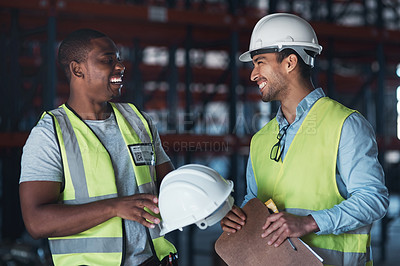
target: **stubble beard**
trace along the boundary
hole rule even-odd
[[[265,85],[268,87],[263,90],[267,93],[263,93],[262,97],[262,101],[265,102],[270,102],[275,100],[280,101],[286,94],[287,89],[287,84],[281,75],[274,77],[274,80],[271,80],[269,84]]]

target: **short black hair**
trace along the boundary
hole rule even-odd
[[[306,64],[303,60],[294,49],[287,48],[277,53],[277,61],[280,63],[287,57],[291,54],[295,54],[297,56],[298,60],[297,59],[300,72],[300,75],[305,79],[309,79],[311,76],[312,67]]]
[[[70,62],[75,61],[79,63],[84,62],[87,60],[88,53],[92,50],[91,40],[108,36],[103,33],[92,29],[80,29],[71,33],[64,39],[60,45],[58,52],[58,62],[61,67],[64,71],[67,77],[70,82],[71,74],[69,70],[69,66]]]

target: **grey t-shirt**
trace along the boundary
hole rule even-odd
[[[37,181],[48,181],[63,182],[63,171],[61,158],[57,142],[54,131],[52,118],[49,115],[45,115],[32,130],[23,149],[21,164],[21,173],[20,182]],[[112,162],[116,178],[117,188],[119,196],[126,196],[138,193],[138,189],[133,168],[131,165],[130,155],[116,122],[114,113],[110,117],[104,120],[85,120],[86,124],[93,130],[109,152]],[[153,255],[148,242],[145,227],[137,222],[125,220],[126,244],[126,256],[125,265],[137,265],[143,262]],[[161,146],[161,142],[156,127],[150,121],[150,124],[154,137],[155,149],[157,164],[162,164],[170,160]],[[147,120],[151,121],[148,115],[144,114]]]

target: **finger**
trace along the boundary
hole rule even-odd
[[[228,235],[232,233],[233,234],[237,232],[239,230],[234,229],[230,227],[224,226],[221,227],[224,232],[228,233]]]
[[[129,198],[136,200],[140,200],[140,199],[152,201],[152,202],[157,204],[158,202],[158,197],[154,195],[145,193],[138,193],[140,194],[136,194],[128,197],[131,197]]]
[[[236,222],[229,217],[228,216],[224,217],[221,221],[221,226],[224,226],[232,228],[239,229],[241,228],[241,225]]]
[[[234,213],[235,212],[230,211],[221,221],[221,226],[224,231],[233,233],[240,229],[244,226],[245,222],[244,220],[243,220]]]
[[[286,231],[284,227],[280,227],[272,236],[270,240],[268,241],[268,245],[274,245],[274,247],[276,247],[280,246],[287,237],[287,235]]]
[[[226,218],[234,222],[243,226],[245,224],[246,216],[242,210],[239,207],[235,206],[230,210],[225,217]]]
[[[282,214],[280,213],[276,214],[272,214],[267,217],[266,222],[262,228],[264,230],[266,230],[270,225],[278,220],[282,217]]]
[[[288,238],[282,234],[281,234],[277,240],[275,241],[274,246],[274,247],[278,247]]]
[[[142,209],[147,208],[153,212],[157,214],[159,213],[159,209],[155,202],[154,198],[150,198],[146,197],[144,198],[136,199],[135,202],[137,204],[135,204],[137,208]],[[157,199],[156,197],[155,199]]]
[[[159,223],[149,222],[149,221],[145,219],[142,219],[138,221],[139,223],[147,227],[153,229],[151,228],[155,228],[156,224],[157,224]]]
[[[239,218],[244,221],[246,220],[246,216],[244,212],[243,212],[241,208],[240,208],[235,205],[232,208],[231,212],[233,213]]]
[[[145,211],[143,211],[140,216],[143,217],[141,218],[147,222],[154,224],[158,224],[160,223],[160,219],[157,217],[156,217]]]
[[[268,236],[281,228],[282,224],[282,222],[280,220],[273,222],[267,220],[267,221],[263,228],[265,230],[262,234],[261,237],[264,238]]]
[[[131,220],[136,221],[141,224],[145,226],[150,228],[154,228],[155,226],[153,225],[161,223],[159,218],[154,216],[143,208],[135,207],[136,208],[132,208],[128,216],[124,217],[123,218]]]
[[[226,220],[221,221],[221,227],[224,232],[230,233],[234,233],[241,229],[242,228],[241,225],[238,224],[233,222],[230,220],[226,219]]]

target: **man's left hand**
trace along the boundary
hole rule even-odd
[[[268,216],[266,222],[263,227],[264,232],[260,236],[264,238],[270,235],[272,235],[270,240],[268,241],[268,245],[273,245],[277,247],[283,243],[287,237],[300,237],[306,235],[310,233],[319,231],[318,226],[315,221],[311,215],[305,216],[298,216],[285,212],[281,212],[276,214],[272,214]]]

